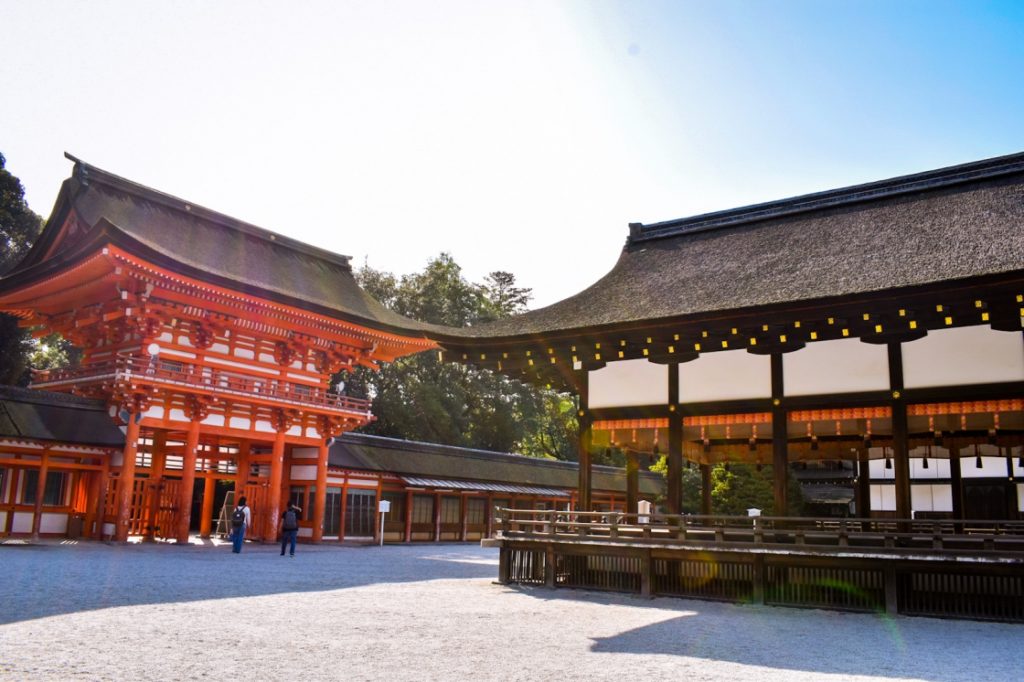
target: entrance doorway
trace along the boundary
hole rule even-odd
[[[964,517],[969,520],[1004,520],[1010,518],[1010,498],[1008,486],[1005,482],[970,481],[964,479],[963,484],[964,508]]]
[[[346,538],[353,537],[373,537],[376,511],[376,490],[349,489],[346,496],[345,531]]]

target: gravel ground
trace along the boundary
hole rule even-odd
[[[448,680],[644,679],[731,680],[1018,680],[1023,678],[1018,656],[1024,629],[1016,625],[851,614],[570,591],[495,585],[497,551],[470,546],[300,547],[295,559],[279,557],[276,548],[250,545],[237,557],[226,547],[80,544],[0,545],[0,679],[5,680]]]

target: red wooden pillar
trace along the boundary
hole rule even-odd
[[[439,542],[441,533],[441,502],[442,498],[440,493],[435,493],[434,500],[434,520],[434,542]]]
[[[45,493],[46,481],[49,471],[49,448],[44,448],[42,453],[40,466],[38,474],[33,518],[31,528],[31,538],[38,539],[40,530],[42,511],[43,498]]]
[[[128,416],[125,447],[123,453],[123,460],[118,480],[115,531],[115,540],[119,542],[126,542],[128,538],[132,499],[134,488],[137,448],[140,429],[136,418],[137,412],[132,410]]]
[[[85,513],[83,527],[83,536],[87,538],[98,538],[100,534],[96,533],[97,514],[103,508],[97,509],[97,502],[101,497],[100,493],[102,486],[102,479],[105,475],[103,471],[99,470],[90,471],[88,483],[86,487],[86,498],[84,504]]]
[[[108,452],[101,465],[101,469],[98,473],[99,484],[98,485],[98,493],[96,497],[93,501],[93,505],[95,510],[95,524],[93,535],[95,539],[101,540],[104,535],[104,528],[106,521],[106,510],[110,486],[110,461],[114,452]]]
[[[215,472],[208,469],[205,473],[203,497],[202,510],[202,516],[200,524],[200,536],[203,538],[210,538],[212,531],[212,527],[214,508],[214,500],[216,488],[216,479]]]
[[[200,420],[194,415],[190,423],[183,455],[183,464],[178,504],[178,518],[176,538],[178,544],[188,544],[191,521],[191,511],[196,468],[197,452],[199,444]]]
[[[313,529],[312,542],[317,543],[322,542],[326,501],[327,473],[329,448],[325,443],[321,443],[318,450],[317,475],[316,479],[315,498],[313,513]]]
[[[411,542],[414,495],[412,491],[407,491],[406,494],[405,517],[405,523],[404,542]]]
[[[264,530],[264,541],[275,541],[280,520],[281,506],[281,495],[283,480],[285,440],[287,425],[279,423],[271,454],[269,488],[266,503],[268,507],[266,517],[266,524]]]

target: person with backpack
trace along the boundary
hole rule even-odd
[[[298,529],[298,516],[303,510],[292,502],[289,502],[288,507],[282,516],[281,525],[281,551],[280,555],[284,557],[286,548],[290,545],[290,556],[294,559]]]
[[[238,500],[237,504],[231,515],[231,524],[232,530],[231,537],[233,545],[232,553],[240,553],[243,545],[245,534],[247,529],[251,528],[251,513],[245,496],[241,496]]]

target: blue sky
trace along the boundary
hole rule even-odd
[[[1024,150],[1024,2],[392,2],[218,3],[18,2],[0,2],[4,41],[0,72],[0,150],[25,184],[30,205],[45,216],[70,166],[61,155],[65,150],[110,171],[264,227],[400,274],[416,271],[440,251],[450,251],[473,281],[495,269],[509,270],[536,292],[535,305],[552,303],[586,287],[614,265],[631,221],[653,222],[900,175]]]

